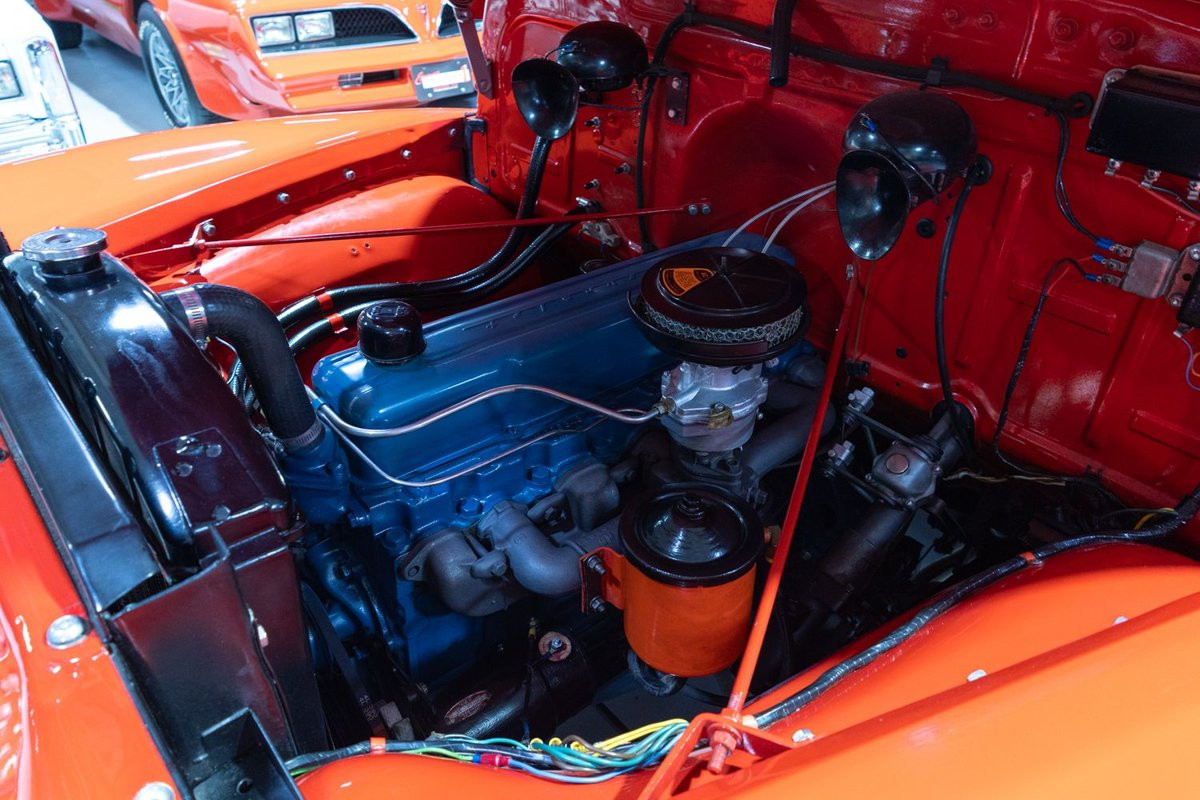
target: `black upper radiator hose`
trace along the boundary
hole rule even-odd
[[[323,429],[311,405],[283,329],[270,309],[252,294],[236,288],[213,284],[196,284],[160,295],[168,310],[186,326],[195,340],[202,342],[211,336],[226,342],[237,354],[259,401],[268,425],[286,449],[293,452],[307,448],[321,439]]]

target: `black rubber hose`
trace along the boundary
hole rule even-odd
[[[673,38],[683,29],[693,24],[693,12],[687,11],[670,21],[656,47],[651,63],[651,68],[647,75],[638,124],[634,169],[635,175],[635,199],[638,210],[646,207],[645,188],[645,147],[651,106],[657,81],[656,69],[661,68]],[[649,220],[643,216],[638,218],[639,232],[643,252],[648,253],[656,249],[650,235]]]
[[[791,35],[791,24],[797,0],[777,0],[774,7],[769,37],[770,58],[769,71],[769,84],[774,87],[787,86],[789,74]]]
[[[417,299],[399,290],[395,295],[359,303],[344,309],[338,315],[343,325],[353,327],[364,310],[382,299],[400,299],[413,302],[414,306],[423,309],[434,308],[448,304],[457,304],[501,289],[533,263],[550,245],[570,228],[568,224],[559,224],[542,231],[524,251],[500,272],[483,282],[464,290],[445,295]],[[292,353],[297,355],[321,339],[334,334],[337,330],[335,320],[327,317],[310,324],[291,336],[288,341]]]
[[[331,289],[326,294],[335,309],[359,304],[364,302],[402,295],[407,298],[450,292],[469,287],[474,283],[488,278],[506,265],[516,252],[525,234],[525,228],[516,227],[511,229],[500,248],[486,260],[470,270],[451,276],[427,281],[360,284]],[[552,141],[540,136],[536,141],[532,152],[524,190],[516,215],[517,220],[530,218],[535,211]],[[324,312],[321,301],[311,295],[289,306],[279,314],[279,321],[286,329]]]
[[[196,335],[211,335],[229,344],[245,366],[245,371],[258,398],[270,429],[288,449],[299,449],[311,444],[319,438],[322,428],[310,403],[298,369],[281,326],[272,311],[254,295],[236,288],[214,284],[196,284],[161,295],[168,310]],[[199,300],[202,316],[187,310],[195,307],[195,300]]]
[[[945,296],[951,255],[958,225],[972,190],[980,182],[968,174],[948,220],[938,266],[934,312],[934,331],[937,365],[941,389],[947,413],[951,415],[956,436],[965,451],[970,449],[972,437],[961,414],[969,413],[955,401],[952,389],[945,335]]]
[[[1045,559],[1064,552],[1086,546],[1127,542],[1145,542],[1158,540],[1177,531],[1193,519],[1200,508],[1200,486],[1196,486],[1177,506],[1177,515],[1140,530],[1118,531],[1081,536],[1047,545],[1029,554],[1016,556],[958,584],[885,637],[861,652],[831,667],[805,688],[754,716],[757,727],[766,729],[810,704],[850,674],[870,664],[912,637],[935,619],[953,608],[974,593]]]

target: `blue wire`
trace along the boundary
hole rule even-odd
[[[1184,367],[1184,374],[1187,385],[1193,390],[1200,391],[1200,386],[1195,383],[1192,378],[1192,369],[1196,360],[1196,353],[1192,345],[1182,334],[1176,337],[1183,343],[1188,352],[1188,358]]]
[[[633,771],[637,767],[632,767],[590,776],[568,775],[546,770],[538,769],[518,761],[510,761],[509,766],[537,777],[562,783],[579,784],[593,784],[607,781]]]

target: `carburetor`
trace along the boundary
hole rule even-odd
[[[682,363],[662,376],[662,394],[669,410],[661,421],[674,440],[689,450],[708,453],[732,451],[750,440],[759,408],[767,397],[767,381],[763,374],[763,364],[787,350],[801,338],[808,327],[807,290],[803,277],[792,266],[772,256],[739,248],[711,247],[667,257],[648,270],[642,278],[640,297],[633,302],[633,311],[648,339],[663,351],[682,359]]]

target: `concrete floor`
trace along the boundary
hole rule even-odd
[[[161,109],[139,57],[85,29],[83,44],[78,49],[63,51],[62,55],[88,142],[96,142],[170,128]],[[474,107],[476,99],[472,96],[452,98],[437,105],[467,108]]]
[[[139,57],[85,29],[83,44],[77,49],[63,51],[62,55],[88,142],[97,142],[170,127],[164,116]]]

